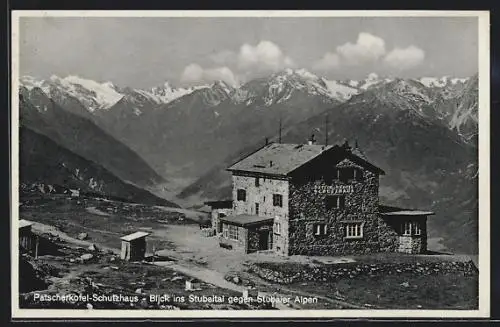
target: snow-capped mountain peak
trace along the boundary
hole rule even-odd
[[[331,95],[335,98],[340,100],[345,101],[349,100],[353,95],[359,94],[359,90],[355,87],[354,87],[340,83],[334,80],[328,80],[324,78],[322,78],[323,81],[326,85]]]
[[[100,83],[93,80],[85,79],[78,76],[72,75],[62,78],[52,74],[50,81],[61,88],[69,94],[75,97],[83,103],[90,111],[109,108],[118,102],[123,96],[123,94],[119,93],[111,82]]]
[[[109,81],[101,83],[74,75],[63,78],[53,74],[49,79],[45,80],[36,78],[31,76],[24,76],[20,78],[20,85],[26,87],[30,91],[34,88],[40,88],[47,96],[51,97],[56,94],[59,96],[69,96],[75,98],[80,102],[91,112],[104,109],[109,109],[125,97],[129,101],[133,103],[138,104],[145,100],[158,105],[165,104],[199,89],[208,88],[209,86],[205,85],[182,88],[173,88],[168,81],[162,85],[148,89],[119,88],[114,83]]]
[[[421,83],[427,87],[435,87],[442,88],[449,85],[455,85],[459,83],[464,83],[468,81],[468,78],[460,78],[454,77],[444,76],[439,78],[433,77],[422,77],[418,79],[417,80]]]
[[[158,86],[147,90],[139,89],[133,90],[138,93],[157,104],[166,104],[172,101],[185,95],[189,94],[198,89],[204,88],[208,86],[197,86],[186,88],[175,88],[171,86],[169,82],[165,82],[162,86]]]
[[[31,76],[24,76],[20,78],[21,85],[30,90],[34,88],[40,88],[49,98],[53,94],[66,94],[75,98],[81,102],[89,111],[93,111],[101,109],[108,109],[119,101],[124,95],[119,93],[112,82],[99,83],[95,81],[72,75],[62,78],[53,74],[48,80],[38,79]]]
[[[321,95],[334,100],[341,101],[346,101],[353,95],[358,93],[358,89],[340,83],[334,80],[329,80],[314,74],[305,69],[299,69],[295,70],[288,68],[281,73],[275,74],[272,82],[269,87],[276,90],[279,92],[284,87],[284,83],[288,83],[292,87],[296,89],[302,90],[311,95]]]
[[[225,82],[221,80],[216,80],[211,86],[213,88],[215,88],[223,90],[228,96],[233,93],[235,88],[229,85]],[[198,88],[206,88],[211,87],[209,86],[201,86]]]

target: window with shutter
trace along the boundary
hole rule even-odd
[[[326,224],[314,224],[313,227],[314,235],[316,236],[320,236],[327,235],[328,231],[328,225]]]
[[[327,210],[334,209],[343,209],[345,206],[345,196],[337,195],[330,195],[325,197],[325,205]]]
[[[283,198],[281,194],[273,194],[273,206],[277,206],[282,207],[283,205]]]
[[[237,200],[240,201],[246,201],[246,191],[243,189],[238,189],[237,192]]]

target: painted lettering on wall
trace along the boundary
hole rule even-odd
[[[314,192],[320,194],[340,194],[353,193],[354,189],[353,185],[315,185],[314,188]]]

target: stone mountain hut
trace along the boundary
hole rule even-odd
[[[227,202],[213,202],[212,224],[218,234],[220,246],[246,253],[262,250],[271,250],[282,255],[336,255],[386,252],[424,253],[427,248],[427,217],[434,214],[430,211],[414,210],[383,206],[379,202],[379,178],[386,173],[370,162],[358,147],[351,148],[347,142],[342,145],[317,145],[310,141],[310,144],[293,144],[271,143],[250,154],[228,168],[232,175],[232,202],[230,208]]]
[[[120,256],[122,260],[133,261],[140,261],[144,259],[146,251],[146,237],[151,233],[143,232],[137,232],[121,237],[122,242],[121,247],[121,254]]]

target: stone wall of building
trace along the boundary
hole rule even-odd
[[[401,223],[396,220],[392,219],[388,219],[382,216],[378,216],[379,249],[380,252],[397,252],[399,245],[399,232],[401,228],[400,228],[399,224]]]
[[[378,209],[378,202],[379,176],[345,159],[339,164],[344,167],[348,166],[357,168],[363,172],[362,180],[353,180],[345,183],[337,179],[328,182],[326,177],[312,181],[298,176],[291,181],[290,186],[289,248],[288,255],[300,254],[305,255],[327,255],[360,254],[380,251],[379,235],[380,231],[380,226],[384,222],[379,218]],[[325,198],[329,193],[321,191],[337,186],[341,189],[345,189],[344,185],[352,185],[352,192],[345,193],[345,207],[341,209],[333,209],[327,210],[325,203]],[[346,225],[349,221],[363,224],[363,234],[361,238],[346,238]],[[314,224],[327,224],[327,235],[321,236],[314,235]],[[315,169],[317,175],[320,168],[308,167],[308,169]],[[330,167],[331,171],[336,167]]]
[[[288,180],[282,179],[271,179],[267,177],[249,174],[245,175],[239,175],[235,174],[232,176],[233,190],[233,210],[234,214],[245,214],[256,215],[255,208],[255,203],[259,203],[259,216],[273,218],[280,224],[281,230],[278,234],[274,234],[273,243],[273,249],[278,253],[284,254],[288,253],[288,225],[289,209],[288,205],[289,201],[289,184]],[[273,194],[278,194],[282,195],[282,206],[273,206]],[[237,201],[237,189],[244,189],[246,192],[246,201]],[[255,178],[259,178],[259,186],[255,186]]]
[[[425,237],[415,236],[400,236],[399,239],[399,243],[398,252],[413,254],[418,254],[423,253],[427,250],[426,243],[426,239]]]

